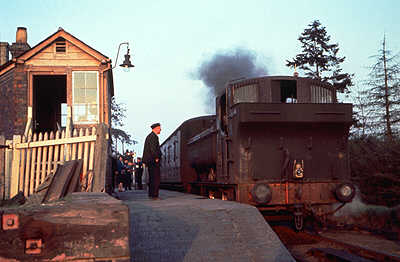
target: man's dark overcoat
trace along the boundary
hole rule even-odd
[[[159,193],[160,177],[160,169],[161,153],[159,141],[158,136],[152,131],[146,138],[144,146],[143,154],[142,159],[143,163],[148,167],[149,179],[149,190],[148,195],[153,198],[158,197]],[[157,163],[156,160],[158,157],[159,161]]]

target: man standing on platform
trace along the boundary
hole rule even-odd
[[[150,198],[154,199],[158,199],[159,194],[160,176],[160,167],[161,153],[159,141],[158,136],[161,132],[161,128],[160,123],[156,123],[151,125],[152,131],[146,138],[143,151],[143,155],[142,160],[148,169],[149,177],[149,189],[148,194]]]
[[[137,160],[135,167],[135,185],[138,187],[135,187],[136,189],[141,190],[143,189],[142,181],[143,169],[143,165],[142,161],[140,157],[138,157]]]

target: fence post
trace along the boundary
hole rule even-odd
[[[5,198],[5,148],[2,148],[0,147],[0,200],[4,200]],[[4,145],[5,145],[5,137],[1,135],[0,138],[0,146]]]
[[[10,147],[10,148],[7,148],[5,152],[5,190],[4,188],[5,199],[9,199],[10,197],[10,182],[12,174],[12,166],[13,152],[13,148],[12,150],[13,141],[11,140],[6,140],[6,145]]]
[[[14,197],[18,193],[19,185],[19,175],[20,167],[19,169],[20,159],[20,150],[16,149],[16,145],[20,143],[21,143],[21,136],[19,135],[14,135],[13,138],[12,160],[12,169],[10,185],[10,198]]]
[[[109,144],[109,127],[104,124],[100,124],[97,126],[96,133],[95,156],[95,163],[93,181],[93,192],[105,192],[106,177],[107,171],[107,164]]]

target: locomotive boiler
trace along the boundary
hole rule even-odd
[[[352,104],[337,103],[336,90],[329,84],[308,78],[284,76],[266,76],[257,78],[245,79],[229,82],[224,93],[216,99],[216,115],[200,117],[187,120],[161,145],[163,156],[161,170],[161,184],[174,186],[184,191],[198,194],[212,198],[237,201],[257,206],[260,210],[269,211],[287,210],[292,214],[297,229],[302,229],[304,213],[321,217],[335,211],[333,204],[350,202],[355,194],[355,187],[349,182],[350,172],[348,150],[348,141],[349,129],[352,123]]]

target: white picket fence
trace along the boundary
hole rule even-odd
[[[75,129],[69,134],[64,131],[60,132],[40,133],[26,136],[15,135],[12,140],[4,141],[9,148],[5,149],[4,166],[4,186],[3,193],[5,199],[11,198],[21,191],[23,192],[26,197],[34,193],[36,188],[42,183],[49,174],[55,172],[58,164],[62,164],[66,161],[83,159],[83,171],[81,175],[81,181],[87,181],[82,186],[89,188],[88,183],[92,183],[95,158],[96,132],[96,127],[89,129]]]

